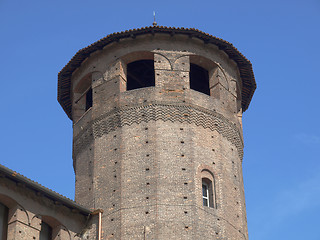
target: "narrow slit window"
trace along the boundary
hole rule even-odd
[[[92,88],[90,87],[86,94],[86,106],[85,111],[86,111],[90,108],[91,108],[93,103],[92,92]]]
[[[210,95],[209,80],[209,74],[207,70],[195,64],[191,63],[190,64],[190,88],[196,91],[203,93],[207,95]]]
[[[155,86],[155,77],[154,64],[154,60],[140,60],[128,64],[127,67],[127,90],[131,90],[141,88]]]

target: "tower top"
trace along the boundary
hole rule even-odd
[[[156,38],[160,35],[166,34],[170,36],[178,35],[186,35],[191,38],[195,38],[203,41],[203,44],[212,44],[218,47],[222,51],[231,59],[235,61],[238,67],[242,81],[242,96],[241,103],[243,111],[247,109],[249,105],[256,87],[256,85],[251,62],[243,55],[230,43],[222,39],[218,38],[194,28],[180,28],[160,26],[156,25],[137,29],[128,30],[111,34],[84,48],[78,51],[63,69],[58,73],[58,100],[59,102],[70,119],[72,119],[71,82],[71,77],[74,71],[92,54],[97,51],[101,50],[108,45],[115,42],[126,39],[130,39],[134,40],[137,36],[146,35],[150,34]]]

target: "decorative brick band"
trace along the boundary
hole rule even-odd
[[[100,137],[126,125],[130,126],[134,124],[139,124],[142,122],[157,121],[161,120],[165,122],[167,121],[185,123],[194,124],[213,131],[215,130],[236,146],[240,159],[243,157],[243,142],[241,133],[235,124],[231,122],[222,115],[218,113],[192,104],[168,103],[154,102],[156,103],[143,104],[118,108],[115,109],[107,113],[102,115],[87,125],[74,139],[74,147],[73,152],[75,157],[78,154],[95,139]]]

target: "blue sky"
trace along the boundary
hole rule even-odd
[[[72,125],[57,101],[57,74],[78,50],[111,33],[151,25],[153,21],[152,11],[156,11],[158,25],[196,28],[233,43],[252,63],[258,87],[250,105],[243,118],[245,144],[243,165],[249,234],[250,239],[259,240],[320,240],[320,232],[315,230],[319,227],[320,199],[320,157],[319,97],[320,81],[318,71],[320,64],[320,4],[320,0],[290,1],[283,0],[257,1],[207,1],[137,1],[84,1],[80,0],[30,1],[0,0],[0,44],[1,54],[0,63],[2,91],[0,95],[1,109],[0,121],[2,129],[0,137],[1,154],[0,163],[70,198],[74,196],[74,178],[72,166]]]

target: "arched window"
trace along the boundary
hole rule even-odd
[[[155,86],[155,77],[154,64],[154,60],[148,60],[140,60],[132,62],[128,64],[127,65],[127,90],[131,90],[141,88],[153,86]]]
[[[201,175],[202,193],[202,205],[206,207],[215,208],[217,207],[216,200],[215,181],[213,173],[209,170],[208,169],[204,169],[201,171]]]
[[[52,240],[52,227],[48,224],[42,221],[41,226],[40,236],[40,240]]]
[[[8,212],[9,210],[4,204],[0,203],[0,234],[1,240],[3,240],[7,239],[8,222]]]
[[[204,68],[198,65],[191,63],[190,64],[190,88],[196,91],[202,92],[203,93],[207,95],[210,95],[209,79],[209,75],[208,71]]]

